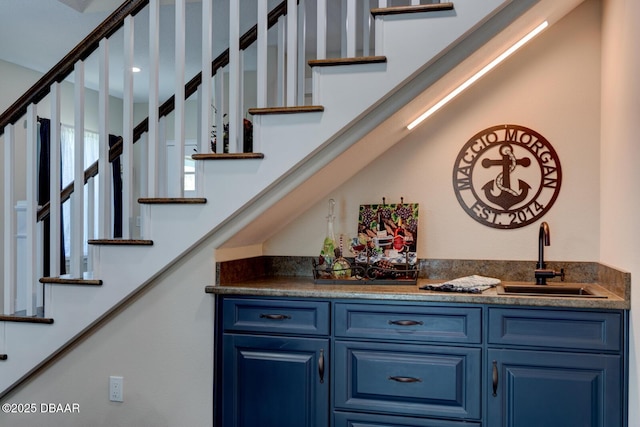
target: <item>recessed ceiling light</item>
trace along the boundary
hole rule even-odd
[[[138,73],[142,70],[138,67],[134,67],[136,66],[132,67],[132,72],[134,73]]]

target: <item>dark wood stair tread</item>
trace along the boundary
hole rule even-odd
[[[412,13],[433,12],[450,10],[454,10],[454,4],[451,2],[444,3],[428,4],[423,5],[405,6],[400,6],[380,8],[375,8],[371,9],[371,13],[373,16],[390,15],[405,14]]]
[[[205,204],[208,200],[205,198],[139,198],[137,203],[144,204]]]
[[[0,321],[17,322],[30,323],[34,323],[53,324],[54,322],[53,318],[40,317],[34,316],[30,316],[8,315],[0,315]]]
[[[304,113],[323,112],[325,107],[316,105],[311,105],[309,106],[303,106],[281,107],[252,108],[248,108],[248,113],[252,115],[259,115],[282,114],[291,114]]]
[[[112,245],[119,246],[117,245],[124,246],[148,246],[153,245],[153,240],[131,239],[123,239],[117,238],[115,239],[90,239],[87,243],[91,245]]]
[[[253,159],[264,159],[264,153],[198,153],[191,156],[193,160],[230,160]]]
[[[40,283],[47,284],[77,285],[100,286],[104,283],[99,279],[90,279],[72,278],[69,276],[62,276],[58,277],[43,277],[39,279]]]
[[[386,63],[387,59],[386,56],[367,56],[365,57],[341,58],[333,58],[323,59],[309,60],[307,64],[311,67],[316,67],[323,66],[321,67],[335,66],[346,65],[367,64],[382,63]]]

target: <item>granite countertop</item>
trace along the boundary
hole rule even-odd
[[[606,298],[511,295],[500,295],[495,287],[478,294],[430,291],[419,289],[423,285],[442,283],[444,280],[420,279],[416,285],[393,284],[389,285],[365,284],[316,284],[310,277],[271,277],[261,279],[249,280],[236,283],[207,286],[204,291],[211,294],[229,295],[310,298],[348,299],[360,299],[406,301],[493,304],[520,306],[533,306],[602,309],[630,309],[629,297],[618,293],[606,284],[592,283],[553,283],[553,285],[569,286],[573,285],[595,290],[599,294],[606,295]],[[501,285],[532,285],[532,282],[509,282],[503,281]]]

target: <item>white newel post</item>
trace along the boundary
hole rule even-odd
[[[239,1],[231,1],[229,4],[229,96],[229,152],[240,152],[239,124],[238,103],[240,95],[240,52],[239,48],[240,26],[239,20],[240,18]]]
[[[24,200],[17,202],[15,206],[16,227],[15,240],[11,239],[15,245],[16,254],[15,256],[16,280],[13,285],[17,288],[12,301],[13,306],[11,311],[6,314],[12,314],[18,311],[27,309],[27,302],[26,298],[27,292],[27,279],[26,275],[27,261],[27,229],[26,222],[27,202]]]
[[[111,187],[111,165],[109,161],[109,60],[109,41],[105,38],[100,41],[98,52],[99,62],[99,82],[98,105],[99,138],[98,183],[99,212],[98,213],[98,238],[112,238],[111,214],[112,210]]]
[[[61,93],[60,84],[56,82],[51,86],[50,93],[51,102],[50,131],[50,162],[49,166],[50,170],[49,225],[50,229],[49,238],[49,277],[58,277],[60,274],[60,263],[64,256],[60,251],[61,247],[60,243],[62,235],[60,226],[61,222],[61,201],[60,197],[61,167],[61,155],[60,146],[61,130],[60,119]]]
[[[316,55],[317,59],[326,59],[327,41],[326,39],[327,35],[327,29],[326,31],[327,24],[326,20],[327,12],[327,7],[326,0],[317,0],[316,5],[317,30],[316,35],[317,38],[316,42]]]
[[[93,202],[95,199],[95,177],[91,177],[87,182],[87,198],[89,202],[88,204],[86,216],[87,226],[87,239],[96,239],[96,234],[95,220],[96,218],[95,205]],[[95,265],[93,257],[94,257],[95,248],[91,245],[88,245],[87,266],[87,271],[94,273],[95,271],[94,267]],[[93,277],[97,277],[95,273]]]
[[[370,4],[369,0],[365,0],[363,10],[362,19],[362,34],[363,38],[362,43],[363,49],[362,56],[366,57],[370,55],[370,44],[371,22],[371,15],[369,5]]]
[[[4,200],[5,206],[4,219],[4,267],[3,314],[9,315],[15,313],[16,287],[16,242],[14,238],[16,234],[16,212],[10,208],[14,204],[15,196],[14,186],[15,168],[15,132],[14,125],[10,124],[5,127],[4,136]]]
[[[158,194],[158,186],[159,182],[158,169],[159,162],[158,157],[159,150],[158,145],[159,99],[159,0],[150,0],[149,5],[149,88],[148,101],[149,103],[147,145],[148,150],[147,161],[148,165],[147,176],[147,197],[156,197]]]
[[[84,203],[85,199],[84,190],[84,115],[85,97],[84,74],[84,61],[78,61],[74,67],[74,191],[72,195],[71,215],[71,237],[70,262],[71,276],[77,278],[81,278],[83,274],[83,270],[84,244],[85,240],[84,229],[85,220],[84,215]],[[89,199],[89,206],[93,205],[93,200]]]
[[[133,118],[133,94],[134,86],[133,77],[134,55],[134,17],[130,15],[125,18],[124,25],[124,63],[123,112],[122,159],[122,237],[126,239],[132,237],[131,226],[132,228],[133,206],[133,131],[134,127]]]
[[[202,0],[202,33],[201,74],[202,78],[199,90],[200,110],[200,117],[199,121],[200,125],[199,138],[200,136],[198,151],[200,153],[208,153],[211,151],[210,144],[212,124],[211,112],[212,108],[212,59],[213,28],[212,23],[213,5],[212,0]],[[202,180],[201,162],[197,162],[196,183],[196,188],[199,195],[202,194],[201,184]]]
[[[168,164],[167,149],[167,116],[163,116],[159,118],[157,126],[157,135],[155,143],[157,152],[157,167],[155,171],[158,179],[156,196],[168,196],[168,176],[169,176],[167,168]],[[163,177],[163,180],[158,178]]]
[[[26,122],[27,129],[26,136],[26,206],[25,216],[26,232],[25,255],[26,261],[25,270],[25,286],[23,294],[26,306],[26,316],[33,316],[37,313],[36,300],[38,273],[42,271],[42,255],[38,250],[38,241],[39,235],[38,231],[37,214],[38,205],[37,196],[37,151],[38,139],[37,108],[35,104],[31,104],[27,107]]]
[[[169,183],[168,194],[171,197],[183,197],[184,191],[184,166],[185,144],[185,44],[186,22],[186,11],[185,0],[176,0],[175,5],[175,56],[174,61],[175,71],[174,104],[174,149],[172,155],[168,162],[169,168],[175,170],[176,179]]]
[[[214,99],[215,109],[215,116],[216,138],[216,153],[223,153],[224,149],[224,89],[225,85],[224,72],[224,68],[220,68],[216,72],[214,79],[215,101]]]
[[[357,19],[356,6],[356,0],[347,0],[346,21],[346,49],[347,57],[352,58],[356,56],[356,23]]]
[[[298,9],[298,18],[297,29],[299,37],[297,42],[298,46],[297,59],[298,57],[297,72],[297,105],[301,106],[305,104],[306,63],[305,53],[306,47],[306,0],[299,0]]]
[[[277,27],[277,65],[276,88],[276,105],[281,106],[285,105],[285,89],[286,85],[285,76],[285,71],[286,63],[285,65],[286,35],[286,25],[285,18],[282,16],[278,18]]]
[[[258,108],[263,108],[267,106],[267,92],[268,60],[268,41],[267,37],[268,27],[268,7],[267,0],[258,0],[257,44],[257,92],[256,96]]]
[[[296,90],[297,88],[296,80],[297,74],[297,38],[298,34],[297,27],[297,0],[287,0],[287,18],[286,40],[287,38],[286,53],[287,57],[286,64],[286,106],[295,106],[297,98]]]

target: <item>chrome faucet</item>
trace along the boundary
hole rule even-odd
[[[542,222],[539,229],[538,242],[538,261],[536,265],[535,276],[537,285],[546,285],[546,279],[560,276],[562,281],[564,281],[564,270],[563,268],[558,272],[546,269],[546,264],[544,260],[544,246],[550,246],[550,230],[547,222]]]

